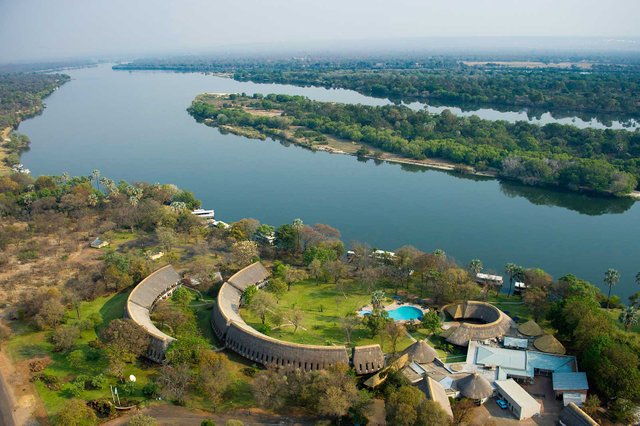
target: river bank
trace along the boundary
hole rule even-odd
[[[5,127],[0,133],[0,141],[2,142],[0,145],[0,176],[9,173],[12,169],[5,163],[5,159],[8,154],[8,152],[4,145],[4,144],[10,140],[9,136],[13,129],[10,127]]]

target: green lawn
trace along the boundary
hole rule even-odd
[[[268,334],[275,338],[296,343],[323,345],[347,345],[345,334],[339,323],[340,319],[370,303],[370,293],[353,289],[345,296],[331,283],[324,283],[316,284],[312,279],[293,285],[290,291],[286,292],[279,302],[277,308],[282,311],[285,317],[296,307],[302,310],[304,314],[304,319],[300,328],[294,333],[294,327],[288,324],[271,330]],[[352,345],[362,345],[378,343],[383,343],[383,351],[392,352],[391,343],[387,340],[381,341],[378,336],[372,338],[368,329],[361,325],[352,332]],[[248,324],[257,329],[261,329],[261,320],[248,309],[242,309],[241,314]],[[397,351],[401,350],[413,343],[409,337],[402,337],[397,344]]]

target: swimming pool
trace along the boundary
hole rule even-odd
[[[389,316],[396,321],[404,321],[417,319],[421,319],[423,315],[422,311],[418,308],[411,306],[402,306],[395,309],[389,311]]]
[[[422,311],[418,308],[411,306],[402,306],[395,309],[388,311],[389,317],[396,321],[405,321],[417,319],[421,319],[423,315]],[[367,309],[359,310],[359,315],[367,315],[371,314],[371,310]]]

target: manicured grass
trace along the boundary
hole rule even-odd
[[[355,312],[370,302],[370,293],[353,288],[347,291],[346,297],[333,283],[324,283],[316,284],[312,279],[292,285],[291,291],[286,292],[277,305],[277,309],[281,310],[285,318],[293,309],[298,308],[302,310],[304,314],[302,325],[294,333],[294,327],[285,321],[283,326],[271,330],[268,334],[272,337],[296,343],[322,345],[347,345],[346,336],[340,324],[340,319],[345,317],[349,313]],[[352,332],[352,345],[361,345],[382,343],[384,352],[392,352],[391,343],[386,339],[382,342],[378,336],[372,338],[369,330],[363,326],[359,326]],[[263,328],[260,319],[248,309],[242,309],[241,313],[246,322],[257,329]],[[397,344],[396,350],[401,351],[413,342],[407,337],[402,337]]]

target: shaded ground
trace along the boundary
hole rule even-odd
[[[160,425],[188,425],[199,426],[204,419],[212,419],[216,424],[224,424],[227,420],[234,419],[241,420],[246,425],[314,425],[318,419],[304,416],[281,416],[254,409],[247,409],[237,410],[222,414],[214,414],[198,410],[170,405],[154,405],[153,406],[134,412],[122,417],[115,419],[104,424],[106,426],[115,426],[126,425],[130,416],[139,412],[140,413],[151,416],[157,419]]]

